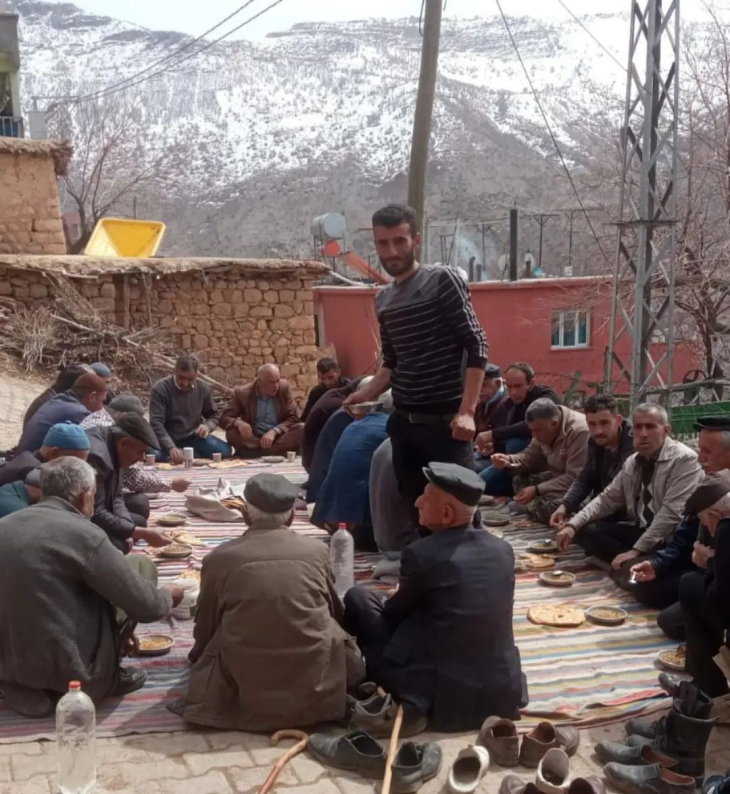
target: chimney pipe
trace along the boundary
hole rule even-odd
[[[509,281],[518,281],[518,212],[517,208],[511,208],[509,217],[510,227],[509,274]]]

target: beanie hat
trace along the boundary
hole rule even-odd
[[[90,450],[90,443],[87,435],[84,429],[79,425],[67,421],[67,422],[55,424],[47,431],[43,441],[43,446],[52,447],[68,450]]]
[[[107,365],[102,362],[97,362],[90,365],[94,373],[99,376],[103,378],[111,378],[113,375],[111,368]]]

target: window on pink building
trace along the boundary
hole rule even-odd
[[[564,310],[552,312],[552,325],[551,348],[581,348],[588,347],[590,343],[590,313],[586,310]]]

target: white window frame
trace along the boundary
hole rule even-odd
[[[552,312],[551,317],[550,336],[551,334],[551,350],[562,350],[585,349],[591,346],[591,314],[589,310],[585,309],[577,309],[575,310],[557,310]],[[576,344],[571,345],[564,345],[565,320],[568,315],[573,315],[574,323]],[[580,315],[585,315],[586,321],[586,340],[584,343],[578,342],[578,334]],[[554,320],[556,313],[559,317],[559,342],[556,346],[552,340]]]

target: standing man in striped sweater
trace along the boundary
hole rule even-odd
[[[377,211],[372,219],[376,251],[385,270],[393,277],[393,281],[376,295],[376,311],[379,322],[382,350],[382,365],[372,380],[345,400],[343,407],[373,400],[391,387],[396,410],[388,422],[388,433],[392,441],[394,470],[402,494],[412,506],[425,488],[426,480],[423,469],[432,462],[454,463],[473,469],[474,414],[479,397],[488,355],[486,336],[475,315],[467,286],[455,270],[443,266],[421,265],[415,258],[421,240],[414,210],[408,206],[390,205]]]

